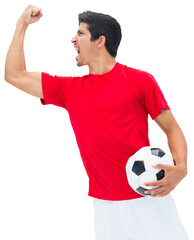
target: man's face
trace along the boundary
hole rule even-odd
[[[91,39],[91,35],[88,29],[88,25],[85,23],[80,23],[80,25],[77,31],[77,34],[73,38],[71,41],[74,45],[74,47],[78,53],[77,58],[76,56],[77,66],[89,65],[95,58],[96,52],[95,44],[95,41],[91,42],[90,39]]]

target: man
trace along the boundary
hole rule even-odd
[[[166,240],[184,240],[188,238],[179,218],[170,193],[187,174],[187,148],[184,136],[172,113],[157,83],[152,75],[146,72],[128,67],[119,63],[115,59],[121,38],[121,28],[117,21],[110,16],[89,11],[79,14],[79,27],[77,33],[73,38],[72,42],[78,54],[76,58],[77,66],[89,65],[89,74],[82,77],[60,77],[38,72],[26,72],[23,46],[25,33],[29,24],[37,22],[42,16],[42,12],[39,8],[29,5],[18,20],[16,30],[11,44],[7,54],[5,69],[5,78],[7,82],[28,93],[41,99],[42,104],[52,104],[65,108],[68,112],[83,162],[89,177],[89,196],[94,197],[95,222],[96,240],[151,240],[155,239]],[[158,164],[154,167],[165,170],[165,177],[159,181],[147,183],[147,186],[156,186],[157,188],[147,191],[150,197],[143,197],[132,190],[127,181],[125,167],[129,157],[142,147],[149,146],[148,131],[148,113],[152,117],[165,133],[168,139],[169,147],[176,165],[170,166]]]

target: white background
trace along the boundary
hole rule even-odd
[[[194,120],[193,107],[193,80],[194,46],[193,27],[194,19],[192,1],[186,0],[163,0],[113,1],[107,0],[89,1],[85,0],[65,1],[56,0],[52,1],[35,0],[31,2],[20,0],[15,1],[7,0],[1,5],[0,24],[0,165],[0,240],[7,240],[19,239],[24,240],[50,240],[75,239],[94,240],[94,235],[92,198],[88,197],[88,181],[66,110],[51,105],[47,106],[42,106],[39,99],[25,93],[15,88],[4,81],[4,65],[6,54],[14,32],[16,21],[29,3],[42,8],[44,16],[38,23],[29,26],[26,34],[25,45],[27,71],[44,71],[55,75],[77,76],[89,73],[87,67],[78,68],[75,61],[76,53],[70,41],[77,31],[78,25],[78,13],[88,10],[110,14],[118,20],[122,28],[123,36],[116,60],[123,64],[150,72],[157,80],[174,114],[186,137],[189,149],[188,160],[188,175],[177,187],[172,193],[181,218],[191,240],[194,239],[193,219],[194,211],[193,203],[194,199],[193,188],[194,172],[194,137],[193,124]],[[149,119],[151,144],[169,151],[165,135],[153,121]]]

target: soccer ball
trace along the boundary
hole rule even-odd
[[[154,188],[153,186],[148,187],[144,185],[144,183],[149,182],[160,180],[164,177],[164,170],[160,169],[153,168],[152,165],[161,164],[174,165],[174,162],[171,156],[159,148],[153,148],[149,146],[150,147],[144,147],[139,150],[133,155],[130,157],[126,165],[126,172],[129,185],[138,193],[144,196],[149,195],[144,193],[147,190]]]

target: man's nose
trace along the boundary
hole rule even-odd
[[[74,36],[71,41],[72,43],[76,43],[77,39],[76,36]]]

